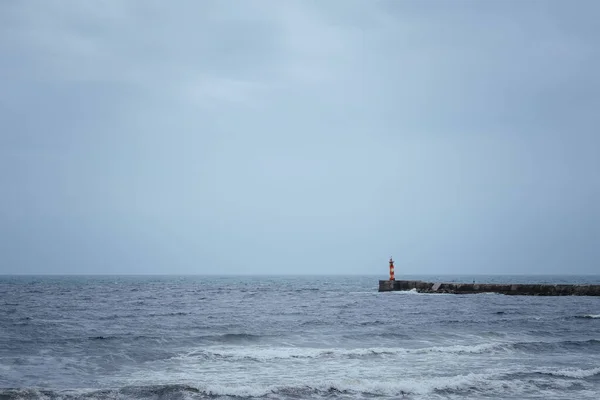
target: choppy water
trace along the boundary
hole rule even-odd
[[[474,295],[423,295],[407,292],[377,293],[377,277],[5,277],[0,278],[0,399],[71,398],[153,398],[157,399],[250,398],[279,399],[321,398],[335,399],[382,398],[430,399],[443,398],[485,398],[600,399],[600,297],[525,297],[488,294]],[[480,282],[501,282],[600,283],[600,277],[495,277],[476,277]],[[472,281],[472,277],[418,277],[435,280]]]

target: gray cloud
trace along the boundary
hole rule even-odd
[[[510,1],[485,2],[309,1],[179,1],[172,4],[132,1],[42,1],[0,3],[0,172],[0,273],[385,273],[387,256],[396,255],[399,273],[596,273],[600,230],[598,138],[600,71],[596,2]]]

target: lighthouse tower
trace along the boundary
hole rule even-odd
[[[394,267],[394,262],[391,256],[389,261],[390,277],[390,281],[394,281],[395,280]]]

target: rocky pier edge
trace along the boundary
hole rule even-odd
[[[400,291],[404,291],[415,290],[420,293],[440,293],[463,294],[494,293],[509,295],[548,296],[600,296],[600,285],[560,284],[496,284],[474,283],[451,283],[431,282],[408,280],[379,280],[379,292]]]

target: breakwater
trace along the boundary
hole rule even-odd
[[[496,284],[474,283],[453,283],[431,282],[408,280],[379,280],[379,292],[415,290],[420,293],[441,293],[464,294],[491,293],[498,293],[508,295],[551,296],[567,296],[571,295],[580,296],[600,296],[600,285],[554,284]]]

